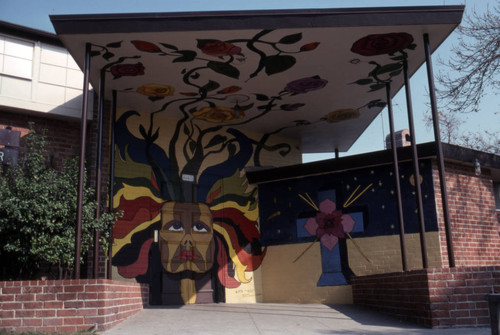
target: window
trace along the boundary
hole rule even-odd
[[[32,79],[32,70],[33,60],[34,44],[26,41],[10,38],[11,37],[0,36],[0,74],[1,74],[28,79]]]
[[[500,211],[500,182],[493,182],[493,186],[495,198],[495,202],[497,211]]]

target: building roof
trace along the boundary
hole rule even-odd
[[[313,162],[282,167],[273,167],[253,169],[248,169],[246,175],[250,184],[256,184],[288,179],[298,178],[364,168],[382,165],[392,164],[393,159],[392,150],[382,150],[380,151]],[[490,170],[494,180],[500,180],[500,156],[449,144],[442,143],[444,160],[472,166],[476,159],[482,167]],[[437,149],[434,141],[417,145],[417,150],[419,159],[436,158],[437,154]],[[400,162],[412,160],[412,152],[410,146],[398,147],[398,158]]]
[[[40,41],[49,44],[59,46],[63,46],[59,39],[55,34],[40,30],[31,28],[0,20],[0,31],[1,33],[26,39],[31,40]]]
[[[347,151],[380,112],[386,104],[385,82],[390,80],[392,97],[403,85],[401,60],[408,58],[410,76],[425,62],[423,35],[429,34],[431,51],[435,50],[461,21],[464,6],[433,6],[429,7],[405,7],[212,12],[70,15],[51,16],[56,33],[83,70],[85,59],[85,48],[88,42],[92,45],[90,75],[92,86],[98,87],[101,70],[106,74],[106,97],[110,99],[112,90],[118,91],[118,108],[143,112],[160,113],[177,118],[185,117],[198,119],[201,126],[225,125],[252,132],[277,135],[300,140],[302,152]]]

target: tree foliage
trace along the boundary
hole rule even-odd
[[[450,70],[439,74],[437,79],[441,87],[438,91],[438,97],[445,101],[450,112],[477,112],[486,88],[491,89],[496,93],[500,88],[500,80],[499,76],[500,64],[500,4],[490,7],[482,14],[473,9],[470,14],[464,17],[462,25],[458,28],[459,34],[459,42],[453,49],[452,56],[442,63]]]
[[[77,209],[78,159],[67,161],[61,172],[48,165],[46,161],[46,149],[47,143],[45,133],[39,134],[32,127],[31,131],[23,139],[25,151],[20,160],[19,165],[8,167],[4,174],[0,174],[0,255],[5,279],[28,279],[36,277],[40,267],[49,264],[58,266],[59,278],[70,271],[74,262],[75,248],[75,230]],[[93,242],[93,231],[96,229],[101,232],[100,242],[104,249],[108,249],[110,228],[116,218],[111,214],[104,212],[99,220],[94,219],[96,207],[93,189],[85,188],[83,200],[82,231],[82,254],[88,251]]]

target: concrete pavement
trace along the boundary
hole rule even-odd
[[[382,314],[352,305],[336,305],[330,306],[318,304],[280,304],[263,303],[259,304],[213,304],[153,307],[147,308],[102,334],[111,335],[190,334],[218,335],[229,334],[246,335],[279,334],[296,335],[313,334],[378,334],[382,335],[395,334],[423,334],[436,335],[440,334],[459,335],[486,335],[492,334],[490,328],[468,328],[434,329],[423,328],[412,324],[402,322]]]

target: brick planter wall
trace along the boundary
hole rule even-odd
[[[488,303],[485,296],[490,293],[500,293],[500,266],[492,266],[490,267],[471,267],[432,269],[426,269],[397,273],[382,274],[362,277],[356,277],[352,279],[353,298],[354,304],[361,305],[409,321],[428,327],[437,328],[460,327],[490,327]]]
[[[33,331],[54,332],[74,332],[88,329],[97,324],[99,331],[106,330],[143,309],[148,303],[149,288],[140,284],[100,279],[87,279],[85,280],[59,280],[37,281],[10,281],[0,282],[0,329],[19,332]]]

